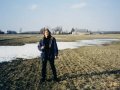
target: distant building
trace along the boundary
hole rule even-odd
[[[9,30],[8,29],[7,34],[18,34],[16,33],[18,32]]]
[[[72,28],[71,33],[71,34],[80,35],[90,34],[91,33],[87,30],[89,29],[79,29],[75,28],[77,29]]]
[[[0,34],[6,34],[1,30],[0,30]]]

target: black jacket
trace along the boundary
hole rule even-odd
[[[57,57],[58,55],[58,49],[57,45],[56,40],[55,38],[51,36],[51,37],[46,39],[45,37],[42,39],[40,41],[38,45],[38,48],[41,52],[41,58],[44,59],[54,59],[56,55]],[[40,47],[44,46],[44,48],[43,49]]]

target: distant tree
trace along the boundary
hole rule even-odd
[[[43,32],[45,28],[41,28],[40,30],[40,34],[43,34]]]
[[[58,26],[52,29],[54,34],[62,34],[63,32],[62,27],[60,26]]]
[[[0,29],[0,34],[4,34],[5,33],[1,30]]]
[[[76,29],[72,28],[70,33],[72,34],[72,32],[76,31],[74,30]]]
[[[22,28],[20,28],[19,33],[22,33]]]
[[[7,34],[17,34],[17,32],[15,31],[7,30]]]

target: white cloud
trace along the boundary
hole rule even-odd
[[[37,4],[34,4],[30,6],[30,10],[36,10],[38,6]]]
[[[81,3],[72,5],[71,8],[76,9],[78,9],[86,7],[87,4],[84,2]]]

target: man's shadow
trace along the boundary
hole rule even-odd
[[[71,79],[79,77],[88,77],[102,75],[107,75],[116,74],[120,74],[120,70],[109,70],[111,71],[105,70],[107,71],[99,72],[95,72],[87,73],[83,73],[77,74],[77,72],[71,73],[66,73],[63,75],[59,77],[60,81],[66,80],[67,79]]]

